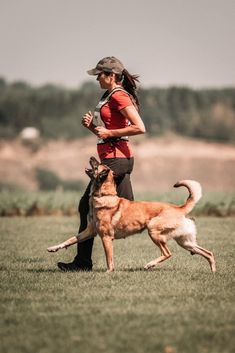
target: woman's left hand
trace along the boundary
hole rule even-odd
[[[105,128],[106,127],[99,126],[95,128],[96,135],[100,138],[105,139],[109,138],[110,136],[111,138],[111,131]]]

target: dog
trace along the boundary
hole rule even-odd
[[[90,160],[91,169],[86,169],[86,172],[92,180],[89,205],[88,226],[84,231],[73,237],[57,245],[48,248],[48,252],[54,252],[100,234],[105,252],[107,265],[107,272],[112,272],[114,269],[113,254],[113,240],[122,238],[142,232],[147,229],[149,235],[152,240],[160,249],[162,255],[145,265],[144,269],[149,269],[154,267],[171,257],[171,253],[166,244],[169,239],[173,238],[179,245],[193,254],[197,254],[203,256],[209,263],[212,272],[216,271],[215,261],[213,253],[198,245],[196,239],[196,229],[195,222],[186,216],[194,207],[201,197],[201,187],[198,182],[191,180],[183,180],[176,183],[173,187],[178,187],[185,186],[189,192],[189,196],[184,205],[178,205],[162,202],[130,201],[117,196],[114,173],[109,167],[100,163],[92,156]]]

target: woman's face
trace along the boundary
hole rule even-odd
[[[101,72],[97,77],[97,81],[99,81],[100,85],[101,88],[104,89],[109,89],[112,85],[114,78],[114,74],[108,74],[108,75],[103,72]]]

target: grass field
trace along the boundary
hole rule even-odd
[[[206,261],[198,256],[193,256],[177,246],[174,241],[168,243],[174,257],[150,272],[142,270],[144,264],[156,257],[157,249],[146,234],[114,242],[116,271],[111,274],[105,274],[106,264],[100,239],[96,238],[94,250],[94,269],[92,273],[61,273],[56,266],[56,261],[71,260],[76,251],[76,247],[53,254],[46,253],[46,247],[64,239],[75,232],[77,224],[77,217],[18,217],[8,218],[0,218],[1,240],[0,244],[1,304],[1,353],[39,352],[44,353],[80,352],[85,353],[113,352],[160,353],[233,353],[235,345],[234,332],[235,327],[233,270],[234,260],[233,254],[235,234],[235,218],[197,218],[199,244],[213,251],[216,257],[218,272],[213,276]]]

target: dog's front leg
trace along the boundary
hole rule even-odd
[[[77,238],[77,242],[82,242],[86,240],[96,236],[96,230],[95,232],[94,228],[91,223],[89,223],[86,229],[80,233],[78,234]]]
[[[91,224],[88,224],[87,228],[76,236],[74,236],[63,242],[57,245],[52,246],[48,248],[47,249],[48,252],[57,252],[58,250],[66,248],[72,245],[73,245],[79,241],[82,241],[88,239],[92,234],[94,237],[94,232],[93,228]]]
[[[107,272],[111,272],[114,271],[113,254],[113,240],[111,236],[107,235],[103,236],[102,237],[102,241],[105,252],[107,265]]]
[[[66,248],[78,242],[78,240],[77,236],[74,236],[65,241],[57,245],[52,246],[48,248],[47,249],[48,252],[57,252],[58,250]]]

